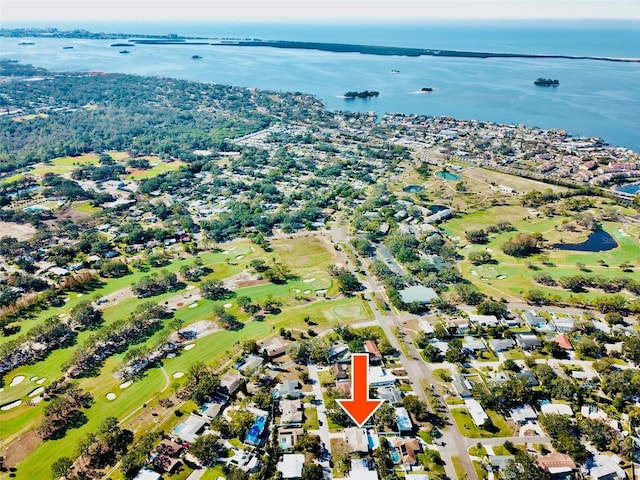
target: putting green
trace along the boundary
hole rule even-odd
[[[492,266],[480,265],[473,268],[477,273],[477,278],[495,279],[501,275],[500,271]]]
[[[364,315],[364,310],[361,305],[357,304],[358,305],[348,305],[336,307],[332,309],[333,313],[340,319],[344,320],[357,318]]]

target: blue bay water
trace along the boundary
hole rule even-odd
[[[32,46],[18,46],[19,39],[1,38],[0,57],[14,59],[55,70],[103,71],[165,76],[281,91],[299,91],[314,94],[330,109],[454,116],[459,118],[562,129],[575,136],[597,136],[614,145],[640,150],[640,64],[586,60],[548,59],[488,59],[429,57],[397,57],[258,47],[139,45],[131,47],[128,55],[118,53],[121,48],[108,46],[114,41],[34,38]],[[215,38],[258,38],[268,40],[298,40],[476,51],[586,56],[640,57],[640,24],[632,22],[577,22],[547,23],[514,23],[332,24],[180,24],[109,24],[53,25],[59,28],[83,28],[92,31],[193,35]],[[379,90],[379,98],[347,100],[340,97],[346,90]],[[561,84],[556,88],[535,87],[532,81],[538,77],[558,78]],[[432,87],[434,92],[426,94],[418,93],[422,87]],[[196,61],[190,57],[196,54],[204,57]]]

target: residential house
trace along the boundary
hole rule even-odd
[[[490,347],[497,353],[509,350],[515,346],[515,342],[511,339],[493,339],[489,341]]]
[[[369,354],[369,358],[371,362],[377,362],[381,361],[383,357],[377,346],[376,341],[369,339],[364,341],[364,346],[365,352]]]
[[[489,418],[483,408],[477,400],[470,398],[465,398],[464,402],[474,422],[478,427],[482,427]]]
[[[398,407],[395,410],[397,427],[400,434],[404,433],[411,432],[413,428],[412,422],[408,412],[405,407]]]
[[[234,455],[229,461],[229,465],[233,465],[246,472],[257,472],[261,465],[260,459],[255,453],[244,450],[239,450],[234,450]]]
[[[357,427],[349,427],[344,430],[345,441],[351,448],[353,452],[358,453],[365,453],[365,454],[369,452],[369,447],[366,429]]]
[[[217,402],[208,402],[204,403],[200,411],[201,415],[211,420],[219,415],[223,408],[225,404],[219,401]]]
[[[266,352],[269,358],[275,358],[286,353],[290,343],[278,336],[273,338],[270,342],[264,345],[261,350],[262,352]]]
[[[299,388],[299,382],[295,380],[286,380],[276,386],[274,393],[275,398],[280,399],[291,399],[300,398],[305,395],[303,393]]]
[[[349,378],[348,370],[346,364],[334,363],[329,368],[330,372],[333,376],[336,381],[347,379]]]
[[[304,433],[304,429],[300,427],[296,427],[290,428],[278,428],[278,444],[282,450],[289,450],[293,449],[299,437]]]
[[[237,392],[240,387],[242,383],[242,377],[238,373],[234,372],[228,372],[223,375],[220,379],[220,391],[226,395],[231,396]]]
[[[418,462],[417,456],[422,450],[420,442],[415,438],[402,438],[396,437],[391,440],[392,447],[394,448],[398,455],[398,461],[395,463],[400,463],[404,465],[416,465]]]
[[[524,350],[530,350],[541,347],[542,343],[535,335],[531,334],[515,334],[514,338],[517,344]]]
[[[477,338],[470,336],[464,336],[463,347],[470,351],[474,353],[478,351],[482,351],[486,350],[486,345],[481,338]]]
[[[243,359],[237,369],[246,375],[250,375],[260,367],[264,361],[262,357],[254,354],[250,354]]]
[[[514,376],[517,378],[526,379],[528,382],[530,386],[538,386],[539,384],[538,380],[532,371],[527,369],[515,373]]]
[[[533,408],[529,404],[525,404],[515,408],[508,411],[513,421],[518,424],[524,424],[537,419],[537,414]]]
[[[402,393],[397,387],[393,386],[382,386],[377,389],[377,394],[378,398],[388,401],[391,405],[400,404],[402,403]]]
[[[555,335],[555,340],[560,348],[564,349],[565,350],[573,350],[573,347],[568,337],[564,334],[559,333]]]
[[[471,390],[472,386],[471,386],[470,382],[460,375],[456,375],[452,381],[452,385],[457,394],[462,398],[472,398]]]
[[[173,435],[187,443],[192,443],[204,429],[208,422],[205,418],[195,414],[191,414],[187,420],[178,424],[172,431]]]
[[[575,318],[566,316],[564,317],[558,317],[554,315],[552,320],[556,330],[562,333],[567,333],[573,331],[575,328]]]
[[[476,324],[489,327],[496,327],[498,324],[498,318],[493,315],[481,315],[470,313],[469,315],[469,319],[472,324]]]
[[[305,454],[283,454],[276,466],[277,470],[281,472],[284,479],[290,479],[301,478],[302,474],[302,470],[305,460]]]
[[[397,380],[395,376],[391,373],[386,370],[382,367],[378,366],[369,367],[368,378],[369,376],[369,385],[372,387],[380,386],[391,385],[395,384]]]
[[[378,480],[378,475],[375,464],[371,458],[359,458],[351,460],[351,469],[349,477],[360,480]]]
[[[505,468],[509,463],[511,461],[515,459],[515,455],[488,455],[488,461],[490,468],[491,466],[492,471],[496,472]]]
[[[549,322],[546,318],[536,314],[534,311],[525,311],[522,315],[527,322],[531,328],[539,329],[541,330],[545,328]]]
[[[156,472],[145,467],[145,468],[141,469],[133,480],[161,480],[161,475]]]
[[[348,345],[342,343],[330,345],[327,355],[328,361],[332,363],[335,362],[350,361],[350,353]]]
[[[282,425],[301,424],[303,421],[303,413],[302,404],[300,400],[294,400],[284,399],[280,401],[279,406],[281,413],[280,421]]]
[[[154,467],[159,470],[170,474],[173,473],[181,462],[179,456],[183,446],[171,440],[163,439],[157,447],[152,455],[152,459],[151,462]]]
[[[552,478],[559,476],[563,478],[567,475],[577,470],[577,467],[569,455],[564,454],[557,452],[555,452],[548,455],[540,456],[540,455],[536,457],[536,461],[539,467],[543,469]]]
[[[540,406],[541,412],[545,414],[566,415],[573,417],[574,415],[573,411],[570,405],[557,403],[548,403]]]

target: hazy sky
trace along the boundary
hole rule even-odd
[[[51,21],[103,20],[108,21],[179,21],[196,20],[200,21],[233,20],[295,21],[364,20],[479,19],[619,19],[640,20],[640,0],[383,0],[212,0],[74,0],[70,1],[48,0],[0,0],[0,22],[21,23]]]

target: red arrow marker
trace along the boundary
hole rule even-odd
[[[379,399],[369,399],[369,393],[368,372],[369,354],[352,354],[352,361],[351,388],[352,395],[352,399],[344,399],[336,400],[338,403],[358,426],[362,427],[370,417],[384,401]]]

